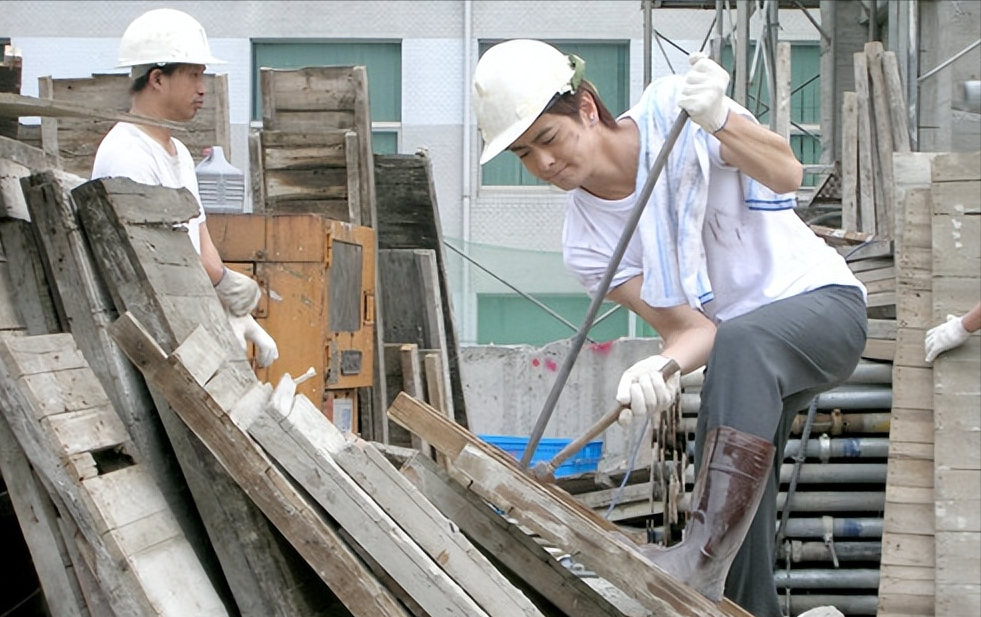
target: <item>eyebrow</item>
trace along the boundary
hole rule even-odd
[[[531,141],[531,143],[538,143],[543,137],[543,136],[554,128],[551,126],[547,126],[542,128]],[[525,149],[529,146],[520,145],[518,146],[514,146],[507,148],[511,151],[514,152],[518,150]]]

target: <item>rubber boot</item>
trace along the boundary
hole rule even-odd
[[[744,539],[758,507],[773,463],[775,448],[772,443],[757,436],[728,427],[719,427],[707,435],[701,467],[692,492],[692,512],[681,542],[668,548],[650,544],[641,547],[640,551],[659,567],[715,602],[722,601],[725,581],[731,564]]]

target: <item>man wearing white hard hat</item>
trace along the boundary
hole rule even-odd
[[[686,373],[706,366],[695,435],[696,473],[689,516],[682,541],[668,548],[648,543],[638,548],[652,563],[717,603],[727,596],[757,617],[782,617],[773,577],[779,465],[794,417],[813,397],[847,379],[858,363],[867,333],[865,291],[840,255],[809,229],[794,211],[802,169],[786,140],[761,126],[749,112],[724,95],[730,76],[705,54],[692,54],[687,74],[654,80],[636,104],[615,118],[585,77],[585,62],[541,41],[517,38],[489,48],[477,63],[473,80],[473,104],[484,145],[481,164],[506,151],[516,155],[530,174],[568,192],[562,241],[565,265],[592,295],[601,294],[635,312],[657,331],[664,343],[650,356],[623,371],[616,393],[623,423],[650,417],[658,427],[662,413],[672,407],[681,388],[678,372],[664,378],[661,369],[675,362]],[[657,181],[646,194],[647,180],[664,149],[671,152]],[[665,145],[682,111],[688,112],[673,147]],[[623,238],[625,249],[610,278],[607,273]],[[635,211],[641,214],[635,231],[629,226]]]
[[[258,365],[266,367],[279,357],[275,341],[250,316],[261,296],[261,289],[252,278],[225,267],[208,231],[198,188],[194,162],[187,148],[167,128],[119,122],[107,133],[96,152],[91,178],[124,177],[145,184],[187,189],[193,194],[201,209],[198,216],[187,222],[189,236],[240,341],[251,341],[256,345]],[[119,49],[119,68],[130,68],[131,113],[178,122],[191,121],[202,106],[206,92],[204,74],[207,65],[225,63],[212,55],[204,29],[194,18],[183,12],[171,9],[155,9],[145,13],[132,22],[123,35]]]

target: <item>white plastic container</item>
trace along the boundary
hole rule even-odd
[[[243,172],[230,164],[225,158],[223,148],[219,146],[213,146],[205,159],[200,162],[195,168],[202,205],[205,212],[224,213],[240,213],[244,212],[245,196],[245,181]]]

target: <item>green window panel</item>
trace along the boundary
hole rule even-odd
[[[603,101],[615,116],[629,108],[629,43],[560,42],[548,41],[564,53],[578,55],[586,61],[585,77],[595,86]],[[509,153],[503,153],[481,167],[481,185],[486,186],[544,186],[548,185],[527,172],[517,157]],[[497,42],[480,42],[480,54]]]
[[[253,72],[252,118],[260,121],[262,117],[259,67],[294,69],[316,66],[365,66],[368,80],[370,114],[373,122],[397,123],[401,121],[401,44],[396,42],[369,42],[279,41],[253,41]],[[388,129],[372,131],[373,151],[383,154],[396,153],[398,145],[398,129]]]
[[[510,294],[478,294],[478,344],[525,344],[541,346],[554,341],[568,339],[574,336],[576,331],[521,296]],[[579,329],[591,301],[587,294],[535,294],[536,299],[548,306]],[[628,311],[620,309],[592,328],[589,335],[592,340],[604,342],[628,335]],[[604,302],[597,315],[603,315],[616,305],[610,302]]]

